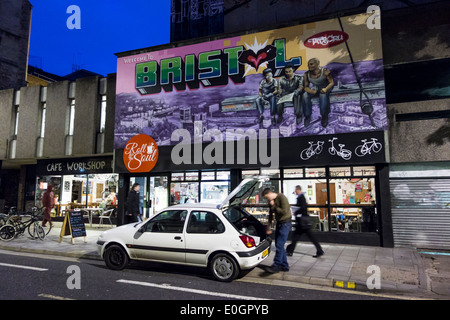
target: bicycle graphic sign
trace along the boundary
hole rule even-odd
[[[343,163],[368,163],[385,162],[384,141],[384,136],[382,132],[372,132],[364,135],[360,134],[351,135],[347,134],[343,135],[334,135],[305,137],[305,140],[297,147],[298,153],[298,159],[303,162],[320,163],[334,163],[338,164]]]

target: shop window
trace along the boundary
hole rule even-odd
[[[213,171],[207,171],[205,172],[201,172],[201,179],[202,181],[215,180],[215,172]]]
[[[303,169],[301,168],[297,169],[286,169],[283,171],[284,177],[285,178],[303,178]]]
[[[329,169],[330,171],[330,176],[333,177],[351,176],[351,167],[333,167]]]
[[[280,170],[276,169],[262,169],[261,171],[261,175],[264,176],[268,176],[270,178],[280,178]]]
[[[176,183],[171,183],[171,205],[177,204],[190,203],[194,203],[198,202],[199,196],[199,182],[178,182]]]
[[[201,185],[202,190],[201,197],[201,203],[221,203],[227,197],[229,190],[229,181],[214,181],[208,182],[210,181],[204,182],[202,180]]]
[[[80,208],[98,208],[98,211],[116,208],[117,202],[117,192],[118,174],[91,174],[87,175],[74,175],[52,176],[37,177],[36,196],[36,206],[42,206],[42,196],[47,188],[48,184],[52,184],[54,188],[55,202],[55,206],[53,214],[56,216],[61,216],[65,214],[66,210]]]
[[[305,171],[305,177],[324,177],[326,176],[326,172],[325,168],[306,168]]]
[[[230,178],[230,172],[228,171],[217,171],[216,175],[216,179],[219,180],[229,180]]]
[[[185,175],[185,180],[188,181],[198,181],[199,179],[199,173],[197,172],[186,172]]]
[[[353,167],[353,175],[356,176],[375,176],[376,174],[376,170],[374,166],[366,166],[362,167]]]
[[[258,176],[260,175],[260,171],[258,170],[245,170],[243,171],[242,172],[242,178],[244,179],[249,178],[253,178],[254,176]]]
[[[184,173],[172,173],[171,178],[172,181],[183,181],[184,179]]]

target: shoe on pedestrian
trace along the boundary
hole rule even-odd
[[[280,272],[280,268],[279,268],[276,266],[271,266],[269,267],[268,267],[264,270],[267,272],[273,274]]]
[[[289,272],[290,269],[287,267],[282,267],[281,270],[283,272]]]
[[[299,125],[301,124],[302,119],[301,115],[300,117],[297,117],[296,120],[296,124]]]
[[[287,256],[293,256],[293,252],[286,252]]]
[[[322,251],[318,252],[317,251],[316,255],[315,255],[312,257],[317,258],[323,255],[325,253]]]
[[[328,117],[324,117],[321,119],[321,123],[324,128],[327,127],[328,123]]]

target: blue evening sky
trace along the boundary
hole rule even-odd
[[[73,63],[81,68],[104,75],[116,72],[116,57],[114,53],[164,44],[170,42],[170,0],[30,0],[33,8],[30,43],[30,55],[29,64],[41,68],[45,71],[62,76],[72,73]],[[66,23],[73,13],[65,13],[70,5],[77,5],[80,9],[80,23],[81,29],[69,29]]]

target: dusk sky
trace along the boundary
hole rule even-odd
[[[29,64],[40,68],[47,72],[62,76],[69,74],[73,71],[73,65],[105,76],[109,73],[115,73],[117,60],[114,53],[164,44],[170,42],[170,0],[35,0],[30,0],[33,8],[30,43],[30,55]],[[68,8],[72,5],[78,6],[79,14],[71,10],[67,14]],[[72,27],[78,23],[79,29],[75,28],[71,29],[66,25],[68,20]]]

